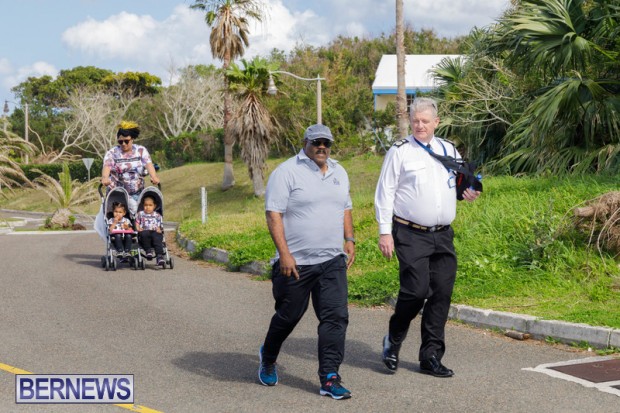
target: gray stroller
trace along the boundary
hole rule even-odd
[[[138,205],[138,212],[143,211],[144,203],[144,198],[148,196],[154,199],[156,206],[155,211],[164,217],[164,208],[163,195],[158,184],[158,187],[150,186],[144,189],[139,196]],[[174,269],[174,260],[170,255],[167,248],[163,225],[161,229],[162,234],[163,258],[162,268]],[[138,242],[138,260],[137,264],[140,269],[145,269],[145,261],[150,261],[155,257],[149,257],[143,248]]]
[[[141,262],[140,250],[137,241],[137,234],[134,227],[135,218],[131,214],[128,207],[129,196],[126,190],[121,187],[114,188],[108,191],[104,197],[102,190],[102,184],[98,188],[102,201],[102,210],[106,221],[113,216],[113,205],[118,202],[124,204],[126,212],[125,217],[131,222],[131,226],[130,230],[114,231],[111,232],[106,223],[105,251],[105,255],[101,257],[101,266],[107,271],[111,270],[115,272],[122,262],[126,262],[134,269],[142,268],[145,266]],[[117,255],[116,249],[112,237],[117,234],[123,234],[131,237],[130,257],[122,257]]]

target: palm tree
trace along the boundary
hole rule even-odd
[[[252,180],[255,196],[264,196],[265,191],[264,184],[264,176],[265,162],[268,156],[274,125],[271,115],[262,101],[269,78],[269,71],[275,69],[270,67],[265,59],[256,57],[251,61],[241,60],[244,69],[233,63],[226,73],[230,89],[235,95],[239,102],[239,106],[230,123],[231,134],[238,140],[241,147],[241,156],[248,168],[249,175]]]
[[[81,212],[80,206],[84,205],[96,200],[96,192],[93,183],[95,180],[83,183],[71,179],[70,171],[67,163],[63,163],[63,171],[59,173],[59,179],[57,180],[47,175],[36,169],[32,170],[42,174],[33,180],[33,184],[39,189],[49,195],[51,200],[58,208],[55,212],[51,220],[52,223],[62,227],[69,227],[69,219],[73,211]]]
[[[245,49],[249,44],[248,36],[249,32],[248,22],[250,18],[262,22],[264,6],[260,0],[196,0],[190,8],[205,11],[205,21],[211,29],[210,40],[210,45],[213,57],[220,59],[223,63],[222,68],[226,71],[234,59],[243,56]],[[225,162],[222,189],[226,190],[234,186],[233,159],[233,152],[234,138],[229,129],[228,124],[231,118],[231,99],[226,83],[224,99],[224,143],[225,151],[224,158]]]
[[[404,29],[404,11],[403,0],[396,0],[396,43],[397,65],[397,91],[396,102],[398,122],[399,134],[400,138],[405,138],[408,134],[408,127],[409,123],[407,109],[406,84],[405,62]]]
[[[534,172],[544,170],[555,172],[571,172],[598,171],[620,168],[620,71],[618,34],[620,34],[620,6],[615,2],[600,0],[524,0],[516,3],[516,8],[502,18],[490,51],[497,55],[504,54],[509,67],[524,78],[529,78],[535,87],[525,94],[527,101],[524,114],[508,131],[504,143],[502,164],[513,171]]]
[[[19,165],[13,158],[18,154],[34,154],[34,146],[17,135],[8,131],[0,131],[0,195],[5,196],[4,189],[11,191],[13,187],[20,187],[24,182],[30,184],[28,179],[23,172]]]

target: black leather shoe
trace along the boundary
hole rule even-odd
[[[400,346],[396,346],[391,343],[389,339],[389,335],[385,335],[383,342],[383,349],[382,358],[383,362],[388,369],[392,372],[396,371],[398,367],[398,354]]]
[[[429,359],[420,361],[420,369],[421,373],[428,374],[437,377],[452,377],[454,374],[453,370],[449,369],[442,364],[436,357],[437,356],[433,356]]]

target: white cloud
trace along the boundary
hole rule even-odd
[[[147,14],[143,15],[121,12],[99,21],[91,18],[69,28],[62,35],[62,42],[75,54],[83,54],[90,58],[91,63],[117,71],[137,70],[150,72],[166,80],[169,67],[184,67],[190,64],[220,64],[212,58],[209,42],[210,29],[204,21],[204,12],[190,9],[187,4],[178,4],[168,18],[158,20]],[[267,7],[267,19],[261,23],[250,22],[250,46],[245,55],[248,59],[256,55],[266,56],[275,48],[288,52],[298,44],[318,46],[327,44],[339,35],[364,37],[391,31],[395,25],[394,2],[378,2],[374,0],[315,0],[294,12],[280,0],[264,0]],[[433,27],[439,35],[453,36],[459,34],[465,34],[475,25],[487,25],[507,7],[509,0],[434,0],[430,2],[404,0],[406,18],[416,29]]]
[[[21,67],[17,69],[14,69],[11,63],[6,59],[0,59],[0,75],[2,75],[2,82],[1,87],[7,90],[15,86],[24,81],[29,77],[40,77],[46,75],[54,77],[59,73],[55,66],[49,63],[41,61],[36,62],[31,65]]]
[[[268,17],[260,24],[251,24],[250,46],[246,52],[246,56],[251,57],[257,55],[267,55],[274,48],[286,51],[292,50],[296,44],[305,44],[317,46],[328,42],[332,39],[327,29],[328,25],[324,18],[320,17],[310,10],[299,12],[292,12],[284,6],[280,0],[270,0],[268,7]]]
[[[99,22],[91,18],[82,23],[68,29],[62,35],[63,42],[72,49],[102,58],[113,58],[130,59],[140,58],[144,51],[145,43],[156,31],[157,22],[150,16],[140,16],[124,12],[113,16],[104,21]]]
[[[208,63],[212,61],[208,40],[209,31],[204,21],[203,15],[190,9],[185,5],[178,5],[167,19],[158,21],[149,15],[140,15],[124,12],[111,16],[103,21],[97,21],[91,18],[68,29],[62,34],[62,40],[70,49],[96,58],[102,61],[117,60],[117,64],[126,67],[122,70],[145,70],[161,76],[172,65],[179,67],[200,63]]]
[[[438,35],[451,37],[458,35],[466,35],[474,26],[483,27],[493,22],[510,4],[509,0],[488,0],[484,1],[476,0],[435,0],[428,2],[409,0],[404,0],[405,20],[413,24],[414,29],[423,29],[433,28]]]
[[[159,21],[148,15],[139,16],[135,14],[124,12],[111,16],[105,20],[99,21],[90,18],[66,30],[62,36],[63,43],[74,52],[83,53],[102,61],[117,60],[117,65],[123,65],[128,70],[137,67],[162,77],[170,66],[183,67],[192,64],[220,64],[213,59],[209,43],[210,28],[205,24],[203,12],[189,9],[186,5],[178,5],[167,19]],[[263,23],[250,22],[250,46],[244,55],[249,58],[258,55],[266,56],[274,48],[289,51],[298,43],[308,44],[316,46],[328,43],[332,38],[329,21],[311,11],[292,12],[284,6],[281,0],[269,0],[267,4],[268,16]],[[362,29],[361,23],[349,24],[348,30],[357,35]]]
[[[354,36],[363,37],[367,34],[367,30],[363,24],[359,22],[351,22],[346,25],[346,35],[349,36]]]

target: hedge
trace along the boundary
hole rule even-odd
[[[53,178],[58,179],[58,175],[62,170],[62,163],[54,163],[52,164],[24,164],[20,165],[21,169],[29,180],[35,179],[40,174],[32,170],[37,169]],[[76,161],[68,162],[70,174],[72,179],[82,182],[86,182],[88,179],[88,171],[82,160]],[[90,175],[91,179],[95,178],[101,175],[101,171],[103,166],[102,159],[94,159],[90,169]]]

